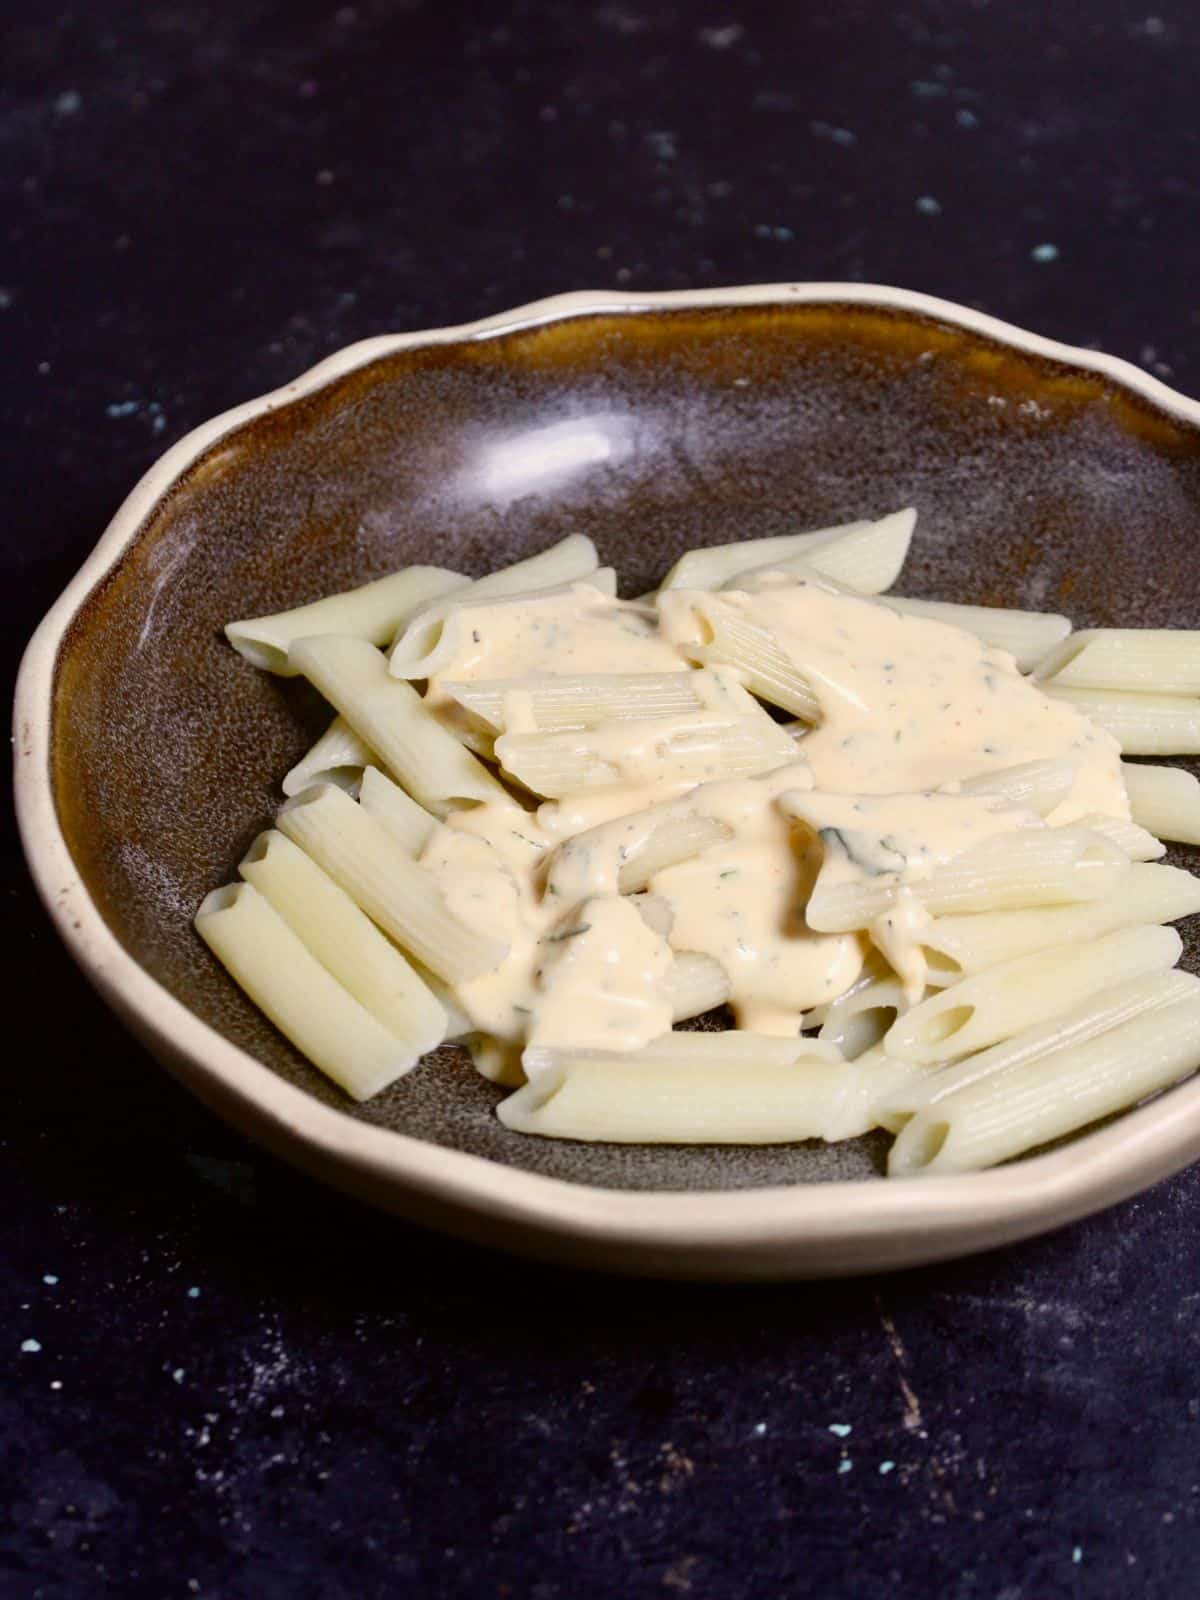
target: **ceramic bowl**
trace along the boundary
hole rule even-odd
[[[686,546],[779,533],[916,505],[920,521],[904,589],[958,601],[1068,610],[1079,624],[1196,625],[1196,558],[1200,543],[1200,406],[1119,360],[1051,343],[960,307],[900,290],[834,283],[658,295],[570,294],[462,328],[375,339],[340,352],[288,387],[212,420],[173,447],[134,490],[27,650],[17,696],[18,809],[30,865],[58,929],[90,980],[160,1061],[224,1119],[317,1176],[414,1220],[525,1252],[596,1267],[684,1277],[806,1277],[893,1268],[995,1246],[1073,1220],[1149,1185],[1200,1155],[1200,1080],[1057,1148],[979,1175],[880,1182],[880,1142],[769,1148],[622,1148],[531,1139],[507,1132],[492,1114],[497,1094],[453,1049],[442,1049],[379,1099],[357,1108],[309,1067],[237,992],[193,933],[190,919],[203,894],[223,881],[279,803],[279,778],[321,728],[325,714],[301,686],[254,671],[221,638],[226,619],[278,609],[418,561],[484,573],[575,531],[591,535],[630,593],[646,590]]]

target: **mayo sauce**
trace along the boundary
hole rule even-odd
[[[436,827],[421,857],[456,916],[509,942],[502,966],[459,986],[454,996],[479,1030],[506,1044],[634,1050],[671,1027],[668,974],[677,953],[703,952],[725,969],[739,1027],[794,1036],[806,1011],[840,997],[858,980],[871,945],[881,951],[915,999],[925,983],[918,942],[927,917],[913,888],[940,864],[1002,832],[1046,825],[1034,812],[953,791],[967,779],[1042,758],[1066,759],[1075,767],[1072,788],[1046,821],[1054,826],[1094,812],[1129,818],[1116,740],[1018,673],[1013,658],[952,626],[780,575],[747,592],[666,591],[652,609],[610,600],[583,583],[548,595],[461,609],[453,655],[429,682],[428,699],[437,706],[450,681],[694,670],[701,710],[670,719],[632,719],[569,735],[598,762],[599,783],[544,801],[533,814],[514,797],[456,813]],[[699,612],[727,606],[770,633],[813,691],[822,719],[812,728],[783,729],[745,695],[736,665],[691,669],[687,653],[713,633]],[[819,874],[826,883],[888,876],[896,891],[889,908],[861,932],[832,934],[809,930],[803,910]],[[531,696],[512,695],[495,752],[516,770],[537,729]],[[679,818],[708,819],[710,843],[699,854],[654,865]],[[644,855],[652,867],[638,884],[655,898],[653,919],[621,890],[630,865]],[[738,768],[734,748],[751,750]]]

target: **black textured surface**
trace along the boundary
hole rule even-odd
[[[15,960],[0,1178],[5,1231],[7,1356],[0,1363],[0,1595],[17,1597],[644,1596],[1182,1597],[1196,1589],[1200,1314],[1196,1171],[1060,1236],[971,1263],[857,1285],[707,1290],[601,1282],[530,1268],[406,1230],[320,1191],[239,1143],[152,1066],[75,975],[35,905],[9,834],[4,860]],[[44,7],[11,0],[3,13],[0,182],[4,603],[7,661],[86,551],[122,492],[172,437],[359,335],[480,315],[559,288],[864,276],[939,292],[1076,342],[1101,344],[1194,391],[1197,34],[1186,6],[985,4],[499,5]]]

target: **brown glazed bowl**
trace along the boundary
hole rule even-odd
[[[920,520],[904,590],[959,601],[1067,610],[1078,624],[1198,625],[1200,406],[1119,360],[1058,345],[945,302],[892,289],[833,283],[658,295],[570,294],[463,328],[370,340],[335,355],[290,386],[211,421],[177,444],[141,481],[28,647],[16,707],[18,813],[31,868],[59,931],[94,985],[165,1066],[224,1119],[319,1177],[420,1222],[531,1254],[649,1275],[716,1278],[813,1277],[901,1267],[999,1245],[1078,1218],[1161,1179],[1200,1155],[1200,1079],[1047,1152],[977,1175],[879,1182],[880,1144],[764,1148],[622,1148],[531,1139],[505,1131],[492,1112],[498,1093],[446,1048],[374,1102],[355,1107],[311,1069],[238,993],[192,931],[191,916],[206,891],[223,882],[280,802],[279,779],[324,723],[321,709],[302,687],[253,670],[222,639],[225,621],[286,607],[418,561],[483,573],[576,531],[592,536],[631,594],[646,590],[686,546],[774,534],[916,505]]]

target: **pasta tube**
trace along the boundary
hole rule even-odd
[[[903,614],[939,621],[973,633],[987,644],[1011,654],[1022,671],[1030,671],[1055,644],[1071,633],[1071,622],[1061,614],[1023,611],[1014,609],[957,604],[888,595],[881,603]]]
[[[1181,954],[1181,941],[1174,929],[1155,926],[1121,929],[1088,944],[1056,948],[1017,958],[942,991],[897,1018],[882,1040],[886,1052],[893,1057],[920,1063],[945,1061],[986,1047],[1044,1021],[1065,1008],[1128,978],[1171,968]]]
[[[414,859],[420,855],[437,825],[436,819],[374,765],[364,770],[359,800],[362,810],[378,821]]]
[[[699,953],[684,952],[677,955],[666,975],[665,984],[671,1001],[674,1021],[681,1022],[702,1015],[726,1002],[730,995],[729,978],[719,963],[710,957]]]
[[[454,984],[496,968],[507,954],[507,945],[484,932],[468,928],[450,913],[432,879],[376,819],[333,785],[316,787],[285,803],[277,819],[277,826],[319,865],[381,929],[443,980]]]
[[[692,676],[680,662],[680,672],[656,674],[608,674],[443,682],[441,690],[500,734],[510,728],[511,708],[517,703],[526,709],[538,731],[556,731],[582,728],[606,722],[685,715],[702,708]]]
[[[813,1052],[807,1041],[791,1041],[790,1059],[780,1059],[777,1040],[731,1070],[728,1057],[708,1047],[709,1040],[728,1039],[730,1034],[686,1034],[686,1053],[674,1058],[635,1051],[622,1056],[587,1052],[559,1052],[553,1065],[531,1063],[529,1050],[524,1057],[529,1083],[496,1108],[501,1121],[513,1131],[588,1141],[746,1144],[781,1143],[823,1137],[844,1090],[846,1066]]]
[[[1104,898],[1074,905],[939,917],[921,935],[921,945],[929,970],[930,982],[953,983],[1019,956],[1058,945],[1079,945],[1126,926],[1172,922],[1200,911],[1200,878],[1172,866],[1136,864],[1120,880],[1119,889]]]
[[[586,578],[598,570],[598,562],[594,544],[585,535],[572,535],[546,550],[459,587],[452,601],[432,604],[413,616],[408,626],[397,639],[391,655],[391,670],[396,676],[422,678],[430,674],[428,658],[438,644],[445,619],[452,605],[475,605],[499,598],[545,590]]]
[[[356,792],[362,780],[364,768],[378,760],[373,752],[340,715],[335,717],[326,730],[301,760],[284,777],[282,787],[285,796],[292,796],[317,783],[331,782],[351,793]]]
[[[326,633],[350,635],[378,645],[386,644],[419,610],[455,590],[464,589],[469,581],[460,574],[440,568],[412,566],[359,588],[329,596],[285,612],[229,623],[224,630],[232,646],[255,665],[281,676],[294,676],[299,669],[290,658],[291,645],[299,638]]]
[[[959,792],[964,795],[991,796],[1008,805],[1026,807],[1045,817],[1069,794],[1075,779],[1075,769],[1070,762],[1051,759],[1039,759],[1008,768],[986,773],[964,781],[959,786]]]
[[[492,799],[508,800],[507,794],[490,772],[438,723],[409,684],[390,676],[383,655],[364,640],[330,635],[299,640],[291,649],[295,664],[378,756],[381,761],[419,803],[439,817],[470,803]]]
[[[1038,664],[1034,675],[1047,687],[1129,691],[1169,695],[1200,695],[1200,631],[1173,629],[1091,629],[1077,632],[1048,653]]]
[[[327,971],[372,1015],[411,1050],[413,1060],[442,1042],[448,1028],[445,1010],[401,954],[340,887],[295,844],[275,829],[260,834],[239,866],[240,875],[267,900]]]
[[[796,535],[779,536],[688,551],[670,570],[660,588],[713,589],[735,585],[737,577],[765,567],[778,570],[780,563],[798,559],[861,593],[877,593],[888,588],[898,575],[909,548],[916,519],[915,510],[906,509],[873,521],[856,521]]]
[[[1200,985],[1193,977],[1187,997],[1135,1017],[1085,1042],[1072,1043],[1042,1058],[991,1075],[948,1096],[912,1118],[901,1131],[890,1153],[888,1174],[899,1177],[924,1172],[963,1172],[993,1165],[1085,1127],[1175,1083],[1200,1066]]]
[[[252,885],[244,882],[215,890],[204,899],[195,917],[196,930],[239,986],[289,1041],[326,1075],[357,1100],[369,1099],[411,1068],[417,1058],[410,1046],[387,1030],[322,965],[292,929]]]
[[[996,1073],[1042,1059],[1067,1045],[1085,1042],[1141,1014],[1173,1003],[1191,994],[1195,980],[1188,974],[1176,970],[1155,972],[1119,982],[1103,992],[1093,994],[1055,1013],[1047,1020],[1024,1029],[1013,1036],[956,1062],[925,1065],[887,1096],[887,1107],[903,1120]]]
[[[996,836],[981,848],[966,851],[908,886],[926,909],[933,914],[1019,909],[1098,899],[1113,891],[1130,866],[1124,853],[1097,833],[1075,828],[1029,829]],[[893,875],[886,874],[874,879],[823,886],[819,880],[805,911],[809,927],[820,932],[852,931],[863,928],[894,905],[900,886]]]
[[[1179,755],[1200,754],[1200,698],[1169,694],[1090,689],[1061,686],[1056,679],[1040,685],[1046,694],[1070,704],[1117,739],[1124,754],[1141,755]]]
[[[1200,846],[1200,783],[1194,775],[1177,768],[1122,762],[1122,775],[1129,796],[1133,820],[1160,838]]]

